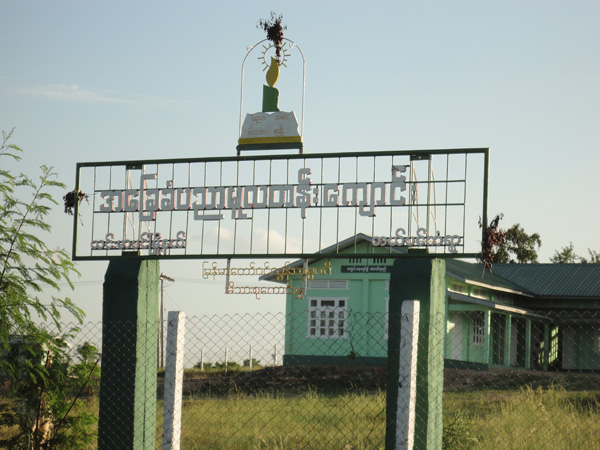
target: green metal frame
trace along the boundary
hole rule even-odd
[[[487,224],[489,165],[489,148],[459,148],[453,149],[395,150],[360,152],[351,152],[302,154],[289,154],[245,155],[226,157],[186,158],[89,162],[76,163],[76,189],[80,190],[80,169],[89,167],[125,166],[129,168],[140,168],[145,165],[160,164],[168,164],[220,162],[231,162],[275,160],[309,160],[321,158],[332,158],[400,156],[410,156],[412,160],[423,160],[433,155],[480,154],[484,156],[483,168],[482,223]],[[342,254],[321,251],[310,253],[276,253],[228,254],[224,253],[212,254],[160,255],[143,255],[136,252],[129,255],[146,259],[198,259],[202,258],[219,259],[264,259],[283,258],[304,259],[317,258],[325,256],[329,258],[349,258],[348,253]],[[401,253],[390,248],[389,253],[385,253],[386,257],[395,258],[409,257],[414,258],[476,258],[479,253],[446,253],[410,252]],[[76,256],[78,233],[79,207],[77,203],[74,208],[72,252],[72,260],[110,260],[126,256],[127,251],[120,255]],[[370,252],[352,253],[351,258],[363,258],[382,257],[382,252],[375,253],[373,247]],[[481,239],[484,241],[485,225],[482,229]]]

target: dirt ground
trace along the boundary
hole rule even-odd
[[[276,393],[280,395],[297,395],[315,391],[320,393],[333,395],[351,392],[374,392],[385,390],[387,382],[387,367],[350,365],[345,366],[327,365],[311,366],[293,365],[258,369],[251,372],[203,373],[197,371],[185,374],[183,391],[186,396],[213,394],[222,395],[241,393],[252,395],[264,393]],[[502,369],[477,370],[446,368],[444,372],[444,391],[462,391],[488,389],[502,390],[507,389],[514,389],[527,385],[533,388],[555,386],[559,386],[567,390],[585,390],[600,391],[600,374],[596,373],[528,371],[524,370]],[[158,394],[162,397],[164,379],[159,379]]]

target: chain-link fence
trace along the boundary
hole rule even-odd
[[[472,311],[450,311],[446,318],[445,358],[443,410],[444,414],[444,439],[450,448],[528,449],[600,449],[600,313],[568,311],[557,313],[524,314],[476,310]]]
[[[318,305],[300,313],[190,317],[186,318],[182,392],[180,449],[384,449],[386,428],[386,368],[389,320],[385,314],[357,314],[338,304]],[[420,351],[440,350],[444,357],[444,367],[429,367],[428,379],[443,374],[443,449],[600,449],[600,315],[577,313],[530,314],[462,308],[467,310],[449,310],[443,318],[444,332],[436,343],[420,337]],[[119,332],[124,354],[129,346],[146,344],[147,363],[156,367],[157,376],[136,388],[137,394],[156,404],[155,413],[138,419],[156,423],[155,433],[138,439],[152,439],[156,448],[162,448],[166,370],[160,369],[161,355],[158,325],[149,324],[148,334],[156,333],[155,339],[135,340],[135,329],[121,325]],[[84,346],[102,348],[102,324],[88,324],[68,340],[74,355]],[[79,401],[97,416],[99,408],[99,380],[94,375],[79,394]],[[126,382],[142,362],[123,362],[116,370],[122,376],[112,383]],[[133,415],[131,399],[122,398],[110,407],[124,416]],[[432,407],[416,409],[416,421],[427,421]],[[107,354],[103,354],[100,371],[107,370]],[[0,401],[4,405],[16,400],[4,396]],[[121,421],[118,414],[103,420]],[[0,438],[15,430],[0,430]],[[170,354],[166,341],[162,353]],[[113,434],[114,442],[122,438]],[[112,389],[108,383],[102,389]]]

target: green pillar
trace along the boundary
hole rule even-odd
[[[105,277],[103,292],[103,334],[99,421],[98,428],[98,450],[143,450],[155,448],[156,413],[156,391],[158,296],[158,290],[160,270],[158,261],[143,260],[131,257],[124,257],[110,261]]]
[[[493,344],[491,324],[491,311],[487,310],[484,316],[484,324],[485,328],[484,333],[485,358],[488,366],[491,366],[493,362]]]
[[[525,344],[525,368],[530,370],[531,366],[531,320],[526,318]]]
[[[443,425],[442,420],[442,405],[444,349],[445,297],[445,262],[440,259],[416,259],[399,259],[395,261],[390,279],[389,324],[388,343],[388,370],[385,449],[390,450],[395,449],[396,437],[398,383],[399,371],[398,363],[400,352],[401,303],[406,300],[420,300],[420,311],[417,363],[417,381],[416,412],[414,446],[414,450],[438,450],[442,448]]]
[[[511,339],[512,317],[509,313],[505,317],[504,350],[503,360],[505,366],[510,366],[511,344]]]

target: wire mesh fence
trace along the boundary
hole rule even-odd
[[[529,449],[577,449],[600,448],[600,313],[572,311],[530,314],[516,314],[477,310],[471,311],[452,311],[447,314],[445,346],[444,394],[444,439],[449,448]]]
[[[338,304],[318,305],[294,314],[270,314],[190,317],[186,319],[183,373],[180,449],[384,449],[386,426],[386,370],[389,320],[386,314],[353,312]],[[430,343],[421,336],[418,349],[422,352],[437,348],[444,355],[444,367],[417,367],[417,373],[429,370],[443,377],[443,449],[591,449],[600,447],[600,314],[575,312],[524,314],[470,308],[448,311],[441,320],[444,325],[443,339]],[[162,448],[166,370],[160,369],[158,324],[148,324],[148,331],[155,339],[136,340],[134,328],[121,323],[118,330],[124,354],[131,345],[146,345],[147,363],[156,368],[156,377],[135,390],[155,407],[155,414],[139,418],[154,423],[153,434],[135,438],[147,442],[146,448]],[[87,324],[67,339],[76,364],[82,347],[102,349],[102,323]],[[94,415],[99,415],[99,374],[108,370],[109,355],[102,354],[99,371],[87,381],[77,400]],[[124,361],[114,369],[120,376],[114,383],[125,383],[134,376],[140,361]],[[134,399],[121,398],[110,407],[124,416],[135,415]],[[108,417],[100,415],[109,436],[105,449],[125,437],[112,433],[109,422],[122,420],[118,414]],[[432,406],[416,409],[416,421],[429,421]],[[9,396],[6,384],[0,399],[3,408],[20,399]],[[4,439],[16,429],[2,428],[0,439]],[[102,389],[111,390],[119,386],[104,383]],[[417,440],[414,448],[423,448]]]

